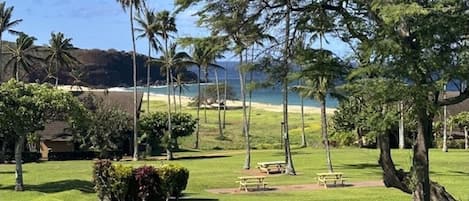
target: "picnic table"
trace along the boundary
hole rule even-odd
[[[317,174],[318,185],[324,185],[325,188],[327,188],[327,182],[333,182],[335,186],[336,186],[339,181],[342,186],[344,185],[343,173],[339,172],[330,172],[328,173],[317,173],[316,176]]]
[[[258,167],[258,169],[262,172],[266,172],[267,174],[274,173],[281,173],[285,172],[286,161],[272,161],[270,162],[261,162],[257,163]]]
[[[243,177],[238,177],[239,181],[236,182],[240,184],[239,186],[239,190],[244,189],[247,193],[248,191],[248,187],[251,186],[256,186],[258,191],[259,190],[260,190],[262,186],[262,190],[265,190],[267,183],[264,181],[266,177],[264,176],[241,176]]]

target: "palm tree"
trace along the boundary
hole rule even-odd
[[[200,113],[201,93],[201,71],[203,68],[205,75],[205,79],[207,80],[209,67],[220,68],[224,68],[214,63],[216,59],[221,57],[221,53],[226,50],[226,48],[222,38],[211,36],[213,37],[199,38],[183,38],[180,42],[185,46],[191,45],[193,47],[192,56],[191,54],[193,63],[197,66],[198,70],[197,89],[198,87],[197,114],[197,120],[196,139],[194,144],[194,148],[198,150],[199,144]],[[205,123],[207,118],[205,112]]]
[[[6,2],[1,2],[0,5],[0,64],[2,63],[1,59],[3,55],[3,42],[2,38],[3,34],[5,31],[9,31],[11,33],[18,33],[18,32],[11,29],[12,28],[17,25],[23,20],[21,19],[15,20],[11,20],[14,7],[6,7]],[[0,73],[0,82],[2,79],[2,77]]]
[[[147,69],[147,114],[150,110],[150,103],[149,99],[150,95],[150,88],[151,70],[149,61],[151,60],[151,53],[152,47],[156,52],[161,44],[156,37],[156,35],[160,34],[158,28],[157,20],[154,11],[150,10],[145,6],[143,16],[139,15],[135,20],[139,28],[134,29],[141,34],[137,36],[137,39],[142,38],[147,38],[148,42]]]
[[[51,76],[55,78],[55,85],[57,88],[59,81],[60,69],[64,67],[68,68],[72,65],[80,63],[72,54],[71,56],[70,50],[75,49],[71,43],[72,38],[65,38],[63,33],[60,32],[56,34],[51,32],[51,38],[49,42],[49,46],[46,50],[48,54],[45,59],[48,63],[50,68],[54,68],[55,76]],[[48,73],[53,72],[49,68]]]
[[[328,94],[337,95],[335,89],[335,85],[342,79],[346,72],[346,69],[339,59],[335,58],[332,52],[325,50],[316,50],[307,48],[298,53],[303,60],[303,64],[305,68],[302,72],[302,76],[304,79],[304,85],[292,87],[294,90],[299,92],[301,96],[317,100],[320,104],[321,112],[321,131],[326,153],[326,158],[329,172],[333,172],[333,168],[331,158],[327,131],[326,100]]]
[[[170,80],[170,75],[169,73],[173,67],[174,68],[178,66],[184,66],[192,64],[190,56],[185,52],[177,52],[177,47],[176,43],[171,43],[168,50],[162,50],[162,54],[163,54],[160,58],[151,60],[151,63],[155,63],[162,67],[162,68],[166,73],[166,78],[168,94],[168,136],[169,140],[167,148],[167,160],[172,160],[173,158],[172,150],[173,142],[172,136],[171,117],[170,94],[170,90],[172,87]]]
[[[31,68],[35,61],[42,60],[38,57],[34,56],[34,54],[37,48],[33,45],[36,38],[23,33],[21,33],[16,40],[15,48],[8,46],[6,54],[11,56],[6,63],[5,72],[8,67],[11,66],[13,74],[19,82],[19,68],[21,68],[27,73],[29,73]]]
[[[134,105],[133,110],[134,108],[133,115],[133,122],[134,126],[133,131],[134,129],[133,138],[133,160],[136,161],[138,160],[138,136],[137,131],[138,133],[137,126],[137,92],[136,88],[137,82],[137,73],[136,54],[136,50],[134,30],[134,26],[133,21],[134,17],[133,13],[134,9],[138,11],[139,11],[141,0],[116,0],[117,2],[121,4],[123,9],[125,13],[128,8],[129,10],[129,15],[132,44],[132,48],[133,52],[132,51],[133,73],[133,83],[134,87],[133,91]]]
[[[188,86],[184,84],[183,75],[184,77],[184,72],[182,71],[177,71],[175,79],[176,84],[174,88],[174,89],[178,91],[179,107],[179,111],[182,112],[182,102],[181,97],[185,90],[188,90]]]

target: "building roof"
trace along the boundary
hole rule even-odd
[[[102,91],[72,91],[72,94],[80,99],[85,97],[91,94],[97,97],[102,99],[105,104],[116,107],[121,110],[127,113],[131,118],[133,115],[133,92],[124,92]],[[41,140],[58,141],[73,141],[73,136],[68,130],[68,126],[67,122],[63,121],[53,121],[45,125],[44,130],[37,132],[41,139]],[[143,95],[143,93],[137,93],[137,118],[139,118]]]

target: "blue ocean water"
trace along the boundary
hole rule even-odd
[[[252,94],[252,101],[255,102],[270,104],[275,105],[282,105],[282,90],[278,87],[272,87],[259,89],[255,90]],[[237,94],[237,98],[239,99],[240,89],[240,83],[238,74],[237,63],[235,62],[220,62],[219,64],[225,67],[227,71],[225,78],[225,73],[219,69],[218,75],[219,79],[219,83],[223,84],[225,79],[226,79],[229,86],[231,86]],[[197,84],[187,84],[187,89],[183,92],[182,96],[195,97],[197,94]],[[289,91],[288,101],[290,105],[301,105],[300,97],[296,92]],[[166,86],[152,86],[150,89],[150,93],[159,94],[166,94],[167,89]],[[337,99],[331,98],[327,98],[326,103],[327,107],[333,108],[337,107],[338,103]],[[313,106],[318,107],[320,106],[318,102],[310,99],[304,98],[304,106]],[[252,80],[262,81],[265,77],[265,75],[259,73],[255,73]],[[215,76],[214,71],[209,71],[209,79],[211,82],[215,82]],[[139,90],[144,90],[144,88],[139,87]],[[196,72],[196,69],[189,69]],[[130,90],[133,88],[128,88],[125,90]]]

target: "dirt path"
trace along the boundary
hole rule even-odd
[[[326,190],[322,185],[314,184],[303,184],[301,185],[286,185],[272,186],[268,187],[265,191],[261,191],[251,190],[248,192],[243,191],[245,190],[240,190],[237,188],[212,189],[205,190],[208,192],[218,194],[229,194],[248,193],[252,193],[253,191],[258,192],[282,192],[299,191],[322,190]],[[383,181],[362,181],[360,182],[346,182],[344,186],[340,185],[335,186],[333,185],[328,185],[328,189],[352,188],[369,187],[384,187]]]

